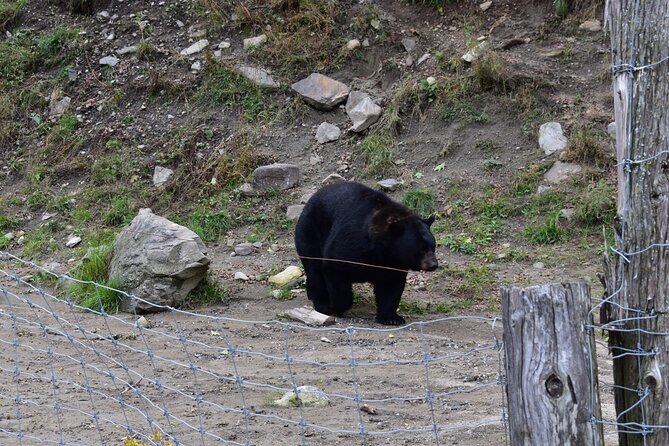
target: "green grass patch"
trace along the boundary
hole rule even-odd
[[[196,209],[192,214],[190,218],[189,225],[190,229],[194,232],[204,241],[216,241],[228,232],[232,227],[232,219],[226,211],[212,212],[214,213],[208,212],[203,209]]]
[[[486,289],[490,288],[494,283],[494,272],[486,265],[481,265],[472,264],[462,267],[449,267],[445,268],[445,272],[453,279],[453,294],[459,299],[463,299],[467,301],[476,299],[480,297]]]
[[[108,207],[102,211],[102,224],[109,226],[123,226],[129,223],[133,219],[136,214],[136,207],[131,202],[128,196],[123,195],[113,198]]]
[[[365,138],[360,144],[355,147],[356,151],[365,165],[364,174],[371,177],[377,177],[391,174],[395,168],[393,147],[394,145],[394,140],[390,135],[370,133]]]
[[[435,193],[429,190],[414,190],[412,191],[407,191],[402,198],[402,203],[417,213],[421,217],[426,218],[437,213],[437,198]]]
[[[114,290],[120,290],[122,285],[120,278],[107,279],[112,252],[112,246],[98,246],[90,249],[89,254],[75,271],[72,277],[82,281],[95,283],[86,283],[72,282],[67,285],[67,294],[73,302],[85,308],[98,312],[117,313],[120,308],[122,294]],[[104,285],[98,287],[96,284]],[[113,289],[107,289],[105,286]]]
[[[611,223],[616,212],[616,207],[615,190],[604,181],[600,181],[594,186],[589,188],[581,197],[574,209],[573,219],[580,224],[588,225],[607,224]]]
[[[559,209],[550,213],[550,215],[541,223],[528,226],[525,230],[524,234],[528,241],[534,244],[553,244],[557,243],[563,239],[565,235],[564,231],[560,226],[560,221],[561,213]]]
[[[210,60],[206,65],[203,82],[195,95],[195,100],[210,106],[219,106],[223,105],[232,108],[241,108],[245,119],[250,122],[260,122],[268,120],[271,116],[271,110],[261,88],[223,63]]]
[[[27,0],[17,0],[15,1],[0,1],[0,31],[6,30],[8,25],[17,17],[19,13],[27,4]]]
[[[46,227],[42,227],[38,229],[30,232],[25,235],[25,241],[23,247],[23,255],[28,258],[33,258],[37,256],[54,252],[60,248],[59,244],[53,237],[52,232]]]
[[[604,131],[595,129],[591,124],[587,124],[576,127],[571,133],[568,144],[565,150],[564,156],[564,160],[567,161],[590,164],[598,166],[604,166],[612,164],[613,160],[613,153],[607,149],[608,141],[608,136]]]
[[[227,291],[220,285],[210,277],[207,277],[188,295],[186,307],[194,307],[205,306],[224,302],[227,297]]]
[[[6,231],[11,229],[14,228],[17,223],[14,219],[10,217],[3,213],[0,213],[0,231]]]

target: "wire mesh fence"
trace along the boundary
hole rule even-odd
[[[498,318],[474,317],[449,317],[392,328],[330,326],[318,328],[276,320],[243,320],[225,316],[224,307],[201,313],[173,309],[146,316],[141,322],[136,314],[93,312],[74,304],[68,291],[76,279],[60,275],[0,251],[0,417],[0,444],[123,445],[198,445],[221,444],[243,445],[310,444],[444,444],[479,445],[506,444],[501,328]]]

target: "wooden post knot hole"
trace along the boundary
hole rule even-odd
[[[546,390],[549,396],[555,399],[560,398],[564,392],[564,385],[562,381],[557,375],[551,374],[546,380],[545,384]]]

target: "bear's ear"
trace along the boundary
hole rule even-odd
[[[432,225],[435,220],[435,219],[434,215],[431,215],[430,217],[426,219],[422,219],[427,225],[429,228]]]

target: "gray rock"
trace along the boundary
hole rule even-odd
[[[300,204],[298,205],[292,205],[288,206],[286,214],[286,217],[290,220],[297,220],[301,214],[304,208],[304,205]]]
[[[409,67],[413,65],[415,61],[413,56],[412,55],[408,55],[405,60],[405,64],[408,68]]]
[[[62,116],[70,107],[71,101],[71,97],[66,96],[58,100],[52,100],[50,104],[49,117],[56,118]]]
[[[327,122],[323,122],[318,126],[316,133],[316,137],[317,141],[321,144],[338,140],[341,134],[341,130],[335,125]]]
[[[392,191],[396,190],[396,188],[404,184],[404,181],[400,180],[392,179],[383,179],[385,180],[378,181],[377,184],[384,190],[388,191]]]
[[[234,247],[234,250],[237,255],[246,256],[251,255],[254,249],[253,244],[249,243],[240,243]]]
[[[206,39],[201,39],[183,50],[179,53],[183,56],[189,56],[193,54],[195,54],[201,51],[206,48],[209,44],[209,41]]]
[[[483,11],[485,11],[489,9],[492,5],[492,1],[490,0],[487,1],[479,5],[479,8]]]
[[[301,386],[296,388],[296,391],[291,391],[284,394],[280,399],[273,401],[273,404],[278,407],[295,407],[299,406],[304,407],[324,407],[329,405],[330,401],[326,394],[321,390],[312,386]]]
[[[116,54],[121,55],[133,53],[135,53],[138,51],[139,47],[138,45],[131,45],[133,46],[128,46],[120,49],[116,51]]]
[[[466,53],[461,57],[465,62],[470,63],[477,59],[481,55],[488,45],[486,40],[478,43]]]
[[[249,183],[244,183],[236,190],[243,196],[252,196],[255,192],[252,185]]]
[[[379,119],[382,110],[366,93],[359,91],[352,91],[349,95],[346,105],[346,111],[352,122],[352,127],[348,130],[355,132],[360,132],[365,130]]]
[[[410,53],[414,51],[416,49],[417,45],[416,39],[412,38],[405,38],[401,40],[401,42],[405,50]]]
[[[263,191],[273,189],[286,190],[296,185],[299,181],[300,175],[300,171],[297,166],[290,164],[271,164],[273,165],[262,166],[255,169],[252,175],[252,186],[255,191]]]
[[[552,167],[544,174],[544,180],[551,184],[557,184],[582,171],[582,167],[580,165],[572,163],[564,163],[560,161],[556,161]]]
[[[266,70],[245,65],[240,65],[235,69],[241,74],[248,79],[254,83],[262,87],[269,88],[279,88],[280,86],[272,77]]]
[[[315,194],[311,193],[306,193],[301,196],[300,201],[301,204],[306,204],[310,198]]]
[[[153,183],[155,187],[160,187],[164,185],[172,176],[174,172],[171,169],[160,166],[156,166],[154,170],[153,179]]]
[[[245,273],[241,272],[235,272],[234,276],[234,280],[244,281],[248,281],[249,279],[249,278]]]
[[[118,64],[120,60],[117,58],[113,56],[105,56],[100,59],[99,62],[100,65],[104,65],[113,67],[117,65]]]
[[[267,41],[267,37],[264,33],[260,35],[255,37],[249,38],[243,40],[243,47],[245,50],[254,47],[258,46],[266,42]]]
[[[546,155],[550,155],[554,153],[559,152],[565,149],[567,145],[567,139],[564,135],[560,123],[556,122],[549,122],[540,126],[539,133],[539,145]]]
[[[336,173],[333,173],[329,175],[321,182],[324,186],[325,185],[331,184],[340,181],[346,181],[344,177]]]
[[[609,136],[614,142],[615,144],[617,137],[617,127],[616,122],[612,122],[608,124],[607,128],[607,132]]]
[[[301,96],[305,102],[314,107],[321,110],[331,110],[341,103],[345,101],[349,93],[349,89],[345,84],[318,73],[313,73],[309,76],[291,85],[291,89]]]
[[[74,248],[76,246],[82,241],[81,237],[72,235],[70,235],[66,243],[66,247],[70,248]]]
[[[191,65],[190,69],[195,72],[200,71],[202,68],[202,64],[200,61],[196,61]]]
[[[533,265],[534,268],[539,269],[544,269],[545,266],[543,262],[535,262]]]
[[[9,241],[13,240],[16,236],[13,232],[9,232],[5,234],[4,235],[3,237],[8,241]]]
[[[536,194],[539,195],[552,189],[550,186],[544,185],[539,185],[537,188]]]
[[[416,63],[417,66],[419,66],[423,63],[428,60],[432,57],[430,53],[424,53],[418,60]]]
[[[560,216],[564,218],[568,221],[571,221],[573,217],[575,210],[572,208],[564,208],[560,210]]]
[[[596,19],[592,20],[589,20],[582,23],[579,27],[579,29],[584,30],[590,32],[598,32],[602,30],[602,26],[600,21]]]
[[[191,230],[152,213],[151,209],[141,209],[133,221],[117,237],[114,243],[109,273],[110,278],[120,278],[123,290],[149,303],[133,298],[122,298],[121,307],[124,311],[144,313],[166,310],[162,306],[180,307],[187,296],[206,276],[210,261],[206,255],[207,249],[200,237]]]

